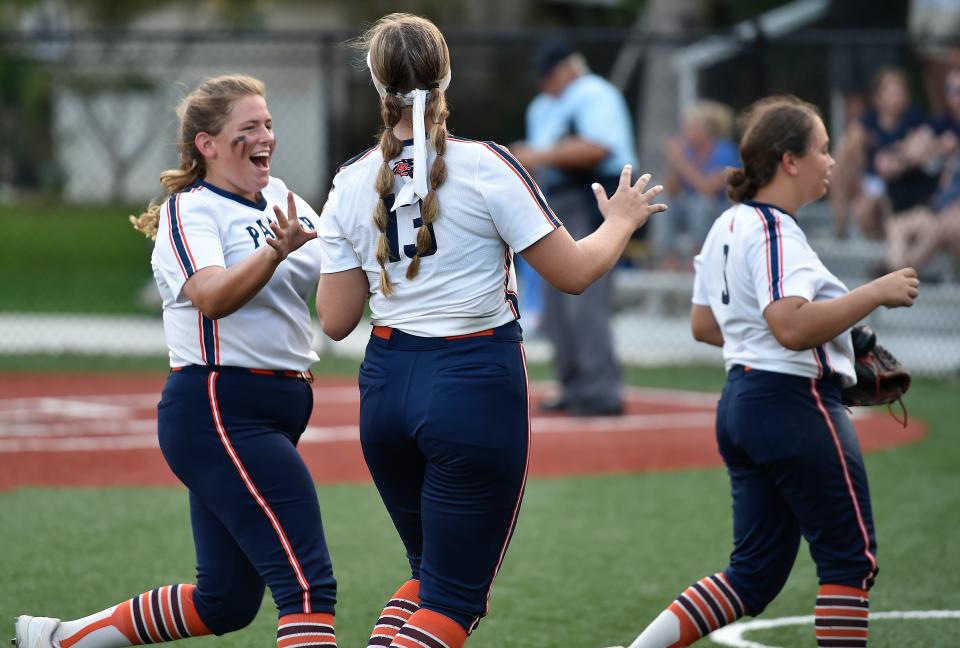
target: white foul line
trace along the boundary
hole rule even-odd
[[[814,624],[814,615],[775,618],[771,619],[756,619],[738,622],[715,631],[708,636],[714,643],[732,648],[781,648],[783,647],[751,641],[744,638],[744,634],[750,631],[794,625],[803,625]],[[960,619],[960,610],[913,610],[903,611],[869,612],[870,621],[885,619]]]

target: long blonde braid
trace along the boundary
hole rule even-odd
[[[376,257],[381,269],[379,284],[381,291],[386,296],[393,294],[393,287],[386,270],[386,264],[390,256],[389,242],[386,234],[389,216],[384,199],[394,191],[394,174],[389,163],[403,151],[403,142],[396,137],[392,128],[400,121],[403,107],[403,100],[394,95],[387,95],[382,102],[381,114],[384,124],[379,141],[379,147],[384,161],[379,168],[374,188],[380,197],[374,209],[373,220],[380,233],[376,249]]]
[[[383,198],[393,192],[395,174],[388,164],[402,152],[403,143],[394,136],[392,129],[401,119],[404,103],[400,96],[415,88],[429,89],[426,108],[433,146],[436,156],[430,170],[428,193],[421,206],[422,224],[417,233],[415,254],[406,272],[407,279],[414,279],[419,273],[422,258],[434,244],[429,226],[440,217],[440,208],[437,191],[446,179],[447,169],[444,159],[447,140],[446,120],[449,114],[444,93],[437,85],[450,72],[449,52],[443,36],[431,21],[410,14],[394,13],[383,17],[353,44],[367,53],[376,78],[385,84],[388,93],[381,99],[384,130],[380,135],[379,146],[384,160],[375,180],[375,189],[380,198],[374,209],[373,220],[380,233],[377,244],[376,257],[381,268],[380,291],[388,296],[394,292],[386,267],[391,255],[387,235],[388,215]]]

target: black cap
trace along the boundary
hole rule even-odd
[[[534,73],[537,80],[542,80],[552,72],[557,65],[568,58],[575,53],[574,48],[568,43],[564,41],[550,41],[541,44],[538,48],[534,61]]]

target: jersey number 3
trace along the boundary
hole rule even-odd
[[[389,262],[399,262],[401,258],[400,254],[399,231],[397,219],[397,212],[392,211],[395,195],[390,193],[382,199],[388,215],[387,236],[390,251]],[[427,225],[431,238],[431,244],[429,248],[421,257],[431,256],[437,252],[436,237],[432,223]],[[416,255],[416,243],[403,245],[403,254],[412,260]],[[415,217],[413,221],[413,226],[416,231],[424,225],[421,217]],[[417,204],[418,211],[421,204],[419,200]]]

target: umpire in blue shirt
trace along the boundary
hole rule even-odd
[[[635,140],[629,112],[623,96],[615,86],[590,71],[583,56],[565,43],[548,43],[539,49],[535,62],[535,72],[540,91],[526,110],[526,141],[512,147],[515,155],[536,177],[549,202],[573,237],[578,240],[593,232],[602,220],[591,187],[592,182],[600,182],[609,193],[615,190],[621,169],[628,163],[636,167]],[[562,390],[557,398],[543,402],[542,408],[584,416],[617,415],[623,413],[620,367],[614,355],[610,322],[612,278],[609,274],[577,296],[564,294],[546,285],[543,327],[554,346],[554,362]]]

